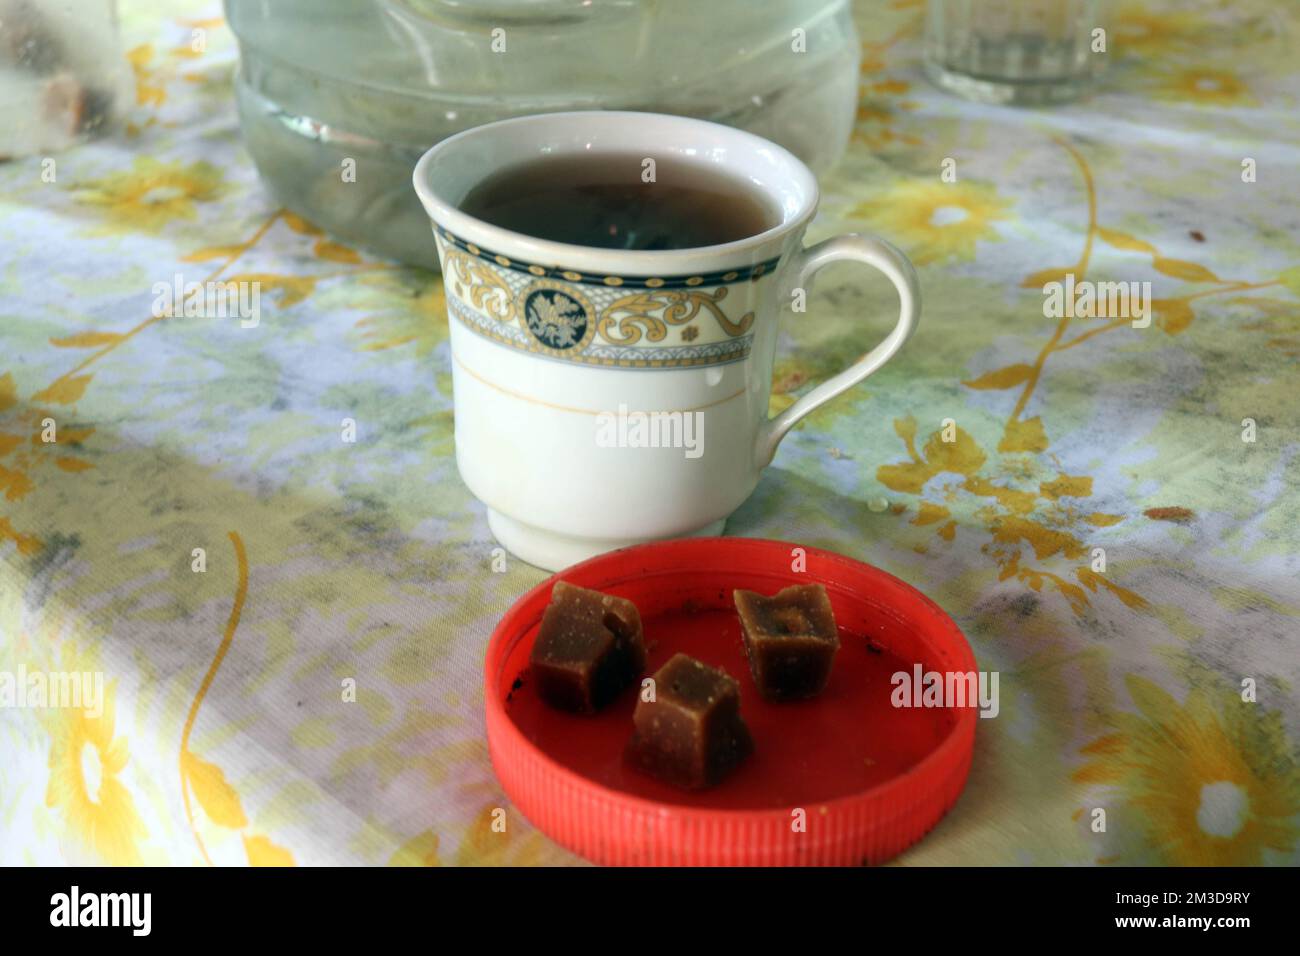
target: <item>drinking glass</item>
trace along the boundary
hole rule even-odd
[[[1061,102],[1076,98],[1088,89],[1104,67],[1106,59],[1106,0],[928,0],[923,62],[927,75],[937,84],[967,98],[983,102],[1032,105]]]

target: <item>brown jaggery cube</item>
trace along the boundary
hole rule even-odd
[[[742,626],[744,644],[753,678],[761,694],[769,700],[790,700],[808,698],[820,693],[828,681],[839,642],[834,616],[825,588],[820,584],[787,587],[769,598],[751,591],[735,590],[734,598]]]
[[[544,613],[530,659],[530,671],[539,696],[553,707],[573,712],[592,713],[608,704],[641,675],[646,666],[646,652],[638,609],[629,600],[557,581],[552,590],[551,601]]]
[[[698,789],[715,785],[754,751],[752,738],[740,714],[740,684],[724,670],[713,668],[680,652],[676,654],[654,674],[654,700],[639,699],[634,715],[634,732],[627,749],[632,764],[670,784],[689,789]]]

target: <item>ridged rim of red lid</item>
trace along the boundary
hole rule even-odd
[[[859,793],[811,804],[806,809],[811,824],[808,832],[792,833],[791,808],[725,809],[665,804],[606,787],[558,763],[528,740],[506,711],[501,672],[512,650],[541,616],[557,578],[595,589],[608,582],[598,572],[616,554],[622,561],[638,557],[648,573],[690,565],[689,555],[720,543],[753,556],[778,549],[787,562],[791,547],[802,547],[810,561],[831,563],[859,577],[867,575],[902,592],[909,620],[925,615],[924,640],[957,658],[956,670],[976,671],[976,662],[969,644],[950,617],[920,591],[882,570],[833,552],[764,538],[692,538],[645,544],[589,559],[549,578],[515,601],[495,628],[488,645],[485,666],[485,711],[490,756],[504,792],[524,816],[553,840],[593,862],[610,865],[744,865],[849,865],[885,862],[924,836],[954,803],[965,785],[972,759],[977,710],[962,708],[949,735],[911,770]]]

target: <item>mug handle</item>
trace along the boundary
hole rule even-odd
[[[797,252],[788,267],[794,278],[784,288],[782,294],[787,301],[794,289],[802,288],[807,292],[815,275],[829,263],[846,260],[866,263],[884,273],[897,289],[900,301],[899,317],[893,329],[880,343],[850,366],[819,385],[760,428],[755,450],[757,468],[761,469],[771,461],[781,440],[796,423],[818,407],[865,379],[892,358],[915,330],[920,315],[920,287],[913,265],[897,248],[882,239],[856,234],[848,234],[832,238]]]

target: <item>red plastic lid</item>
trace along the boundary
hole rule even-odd
[[[521,597],[502,618],[489,643],[485,668],[487,737],[494,767],[507,796],[526,817],[556,842],[597,863],[619,865],[846,865],[883,862],[919,839],[935,825],[964,788],[972,757],[977,711],[974,707],[894,707],[892,676],[900,672],[976,673],[974,654],[957,626],[936,604],[896,577],[838,554],[784,542],[739,538],[699,538],[650,543],[602,555],[561,572]],[[623,759],[638,693],[633,688],[596,716],[571,715],[550,708],[533,693],[526,670],[533,641],[556,579],[630,598],[640,609],[649,651],[648,674],[679,650],[726,670],[741,683],[741,711],[755,741],[755,753],[718,786],[701,792],[684,792],[636,770]],[[812,701],[772,703],[760,697],[748,669],[731,592],[738,587],[771,594],[788,584],[825,584],[835,612],[841,643],[828,686]]]

